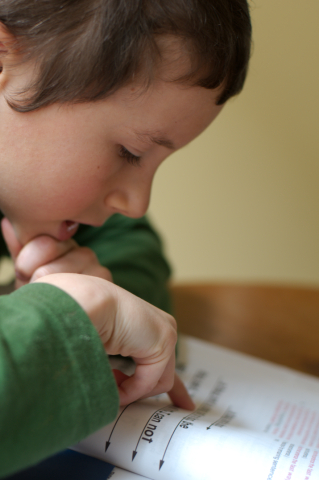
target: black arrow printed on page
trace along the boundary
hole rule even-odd
[[[132,402],[125,407],[117,418],[115,423],[109,436],[108,440],[106,441],[105,448],[105,453],[109,447],[111,443],[110,440],[114,431],[115,428],[119,420],[123,414],[126,409],[135,402]]]
[[[216,402],[221,393],[226,389],[226,383],[220,379],[218,379],[216,384],[213,388],[208,397],[208,400],[205,402],[197,409],[193,412],[182,418],[175,428],[168,442],[166,447],[162,458],[159,463],[159,470],[161,469],[164,463],[164,458],[166,454],[169,445],[176,430],[181,423],[186,419],[192,419],[193,416],[199,414],[199,417],[205,415]]]
[[[164,458],[166,454],[168,447],[172,439],[172,438],[176,431],[178,427],[182,422],[184,420],[191,415],[189,413],[188,415],[182,418],[176,426],[173,432],[172,433],[170,438],[167,444],[162,458],[159,463],[159,469],[160,471],[164,463]]]
[[[208,405],[205,401],[204,403],[200,405],[198,409],[197,409],[193,412],[183,417],[176,426],[173,432],[172,433],[170,438],[167,444],[162,458],[159,463],[159,469],[160,471],[164,463],[164,458],[165,456],[170,443],[177,429],[185,419],[190,419],[193,421],[194,416],[197,417],[195,420],[200,417],[206,414],[210,409],[210,405]]]

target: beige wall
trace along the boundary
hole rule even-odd
[[[230,101],[216,121],[194,142],[168,159],[160,168],[155,179],[150,211],[152,218],[163,234],[169,256],[174,267],[176,280],[234,280],[300,283],[319,286],[319,146],[318,123],[319,101],[319,0],[255,0],[251,5],[254,34],[254,50],[247,82],[243,94]]]

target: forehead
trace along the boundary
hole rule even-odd
[[[215,104],[219,94],[219,89],[211,90],[196,86],[186,86],[174,82],[158,81],[153,83],[147,88],[137,84],[131,84],[115,93],[109,100],[111,108],[114,112],[114,120],[118,117],[123,126],[133,130],[134,134],[143,142],[152,142],[170,149],[175,149],[179,148],[202,132],[218,114],[222,107]]]

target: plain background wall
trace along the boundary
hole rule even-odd
[[[229,102],[214,123],[194,142],[167,159],[156,174],[151,201],[150,214],[155,224],[163,234],[167,252],[174,268],[176,281],[251,281],[319,285],[319,187],[319,140],[318,123],[319,101],[319,0],[256,0],[250,3],[253,27],[254,45],[248,78],[243,92]]]

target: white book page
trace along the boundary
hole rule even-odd
[[[188,337],[182,337],[180,343],[179,374],[185,382],[197,406],[195,412],[187,412],[171,405],[166,395],[131,404],[121,409],[115,421],[78,444],[75,449],[152,479],[175,480],[212,480],[246,479],[244,480],[319,480],[319,380],[272,364]]]

